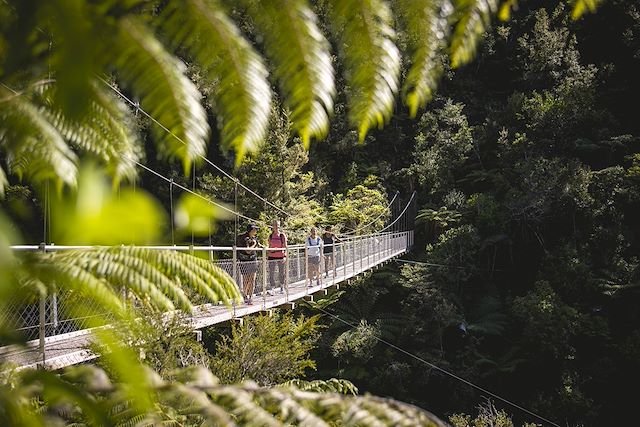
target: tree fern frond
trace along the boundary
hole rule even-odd
[[[103,280],[96,277],[85,269],[70,263],[57,263],[52,253],[41,257],[33,264],[32,271],[33,275],[42,282],[51,286],[55,285],[76,291],[80,294],[88,297],[97,302],[104,310],[119,316],[124,314],[125,308],[120,298],[116,295],[111,287]]]
[[[400,425],[405,425],[412,426],[417,425],[425,427],[445,427],[448,425],[441,421],[435,416],[429,412],[415,406],[391,399],[374,396],[367,396],[365,397],[358,397],[358,399],[365,400],[365,399],[375,405],[378,404],[382,405],[401,414],[403,421]]]
[[[220,426],[234,426],[236,425],[232,418],[224,408],[212,402],[209,398],[206,393],[198,389],[178,383],[173,383],[170,388],[162,393],[164,399],[177,403],[181,414],[186,415],[201,415],[204,419],[212,421],[215,420],[215,425]]]
[[[147,418],[147,414],[136,414],[130,418],[121,420],[114,424],[118,427],[137,427],[143,425],[145,425],[141,423]]]
[[[244,383],[244,387],[230,386],[221,386],[209,389],[208,392],[213,402],[223,407],[237,419],[240,425],[259,426],[281,426],[282,424],[277,420],[266,410],[259,405],[254,399],[254,393],[251,392],[258,387],[253,383]]]
[[[163,380],[153,373],[154,379],[149,379],[145,392],[156,400],[154,406],[132,407],[130,388],[136,386],[123,381],[110,381],[101,368],[91,368],[89,373],[73,373],[77,368],[67,368],[61,378],[52,373],[44,371],[21,371],[18,378],[24,384],[51,383],[53,390],[62,390],[60,398],[44,399],[45,403],[67,402],[82,407],[83,412],[78,412],[75,421],[92,421],[106,416],[109,425],[162,425],[174,423],[179,419],[201,425],[231,425],[266,426],[299,425],[318,426],[336,425],[353,426],[415,426],[444,427],[444,423],[431,414],[417,407],[393,400],[369,395],[355,396],[334,393],[303,391],[294,387],[259,387],[250,382],[234,385],[223,385],[214,380],[201,384],[189,380],[179,371],[174,372],[171,380]],[[18,406],[25,406],[30,398],[41,398],[43,389],[38,387],[21,387],[17,389],[26,394],[23,399],[15,400]],[[140,370],[141,364],[132,361],[134,371]],[[47,397],[51,397],[51,391],[45,391]]]
[[[343,416],[343,421],[345,425],[351,425],[355,426],[360,425],[365,425],[373,427],[384,427],[388,425],[401,425],[398,419],[394,419],[394,424],[388,424],[379,419],[376,417],[382,415],[385,422],[388,418],[385,407],[384,410],[375,411],[376,407],[374,406],[374,411],[372,412],[367,408],[366,402],[361,402],[356,400],[349,405],[348,406]]]
[[[277,417],[282,420],[285,425],[301,425],[318,426],[322,427],[331,425],[317,415],[309,408],[294,399],[284,390],[278,388],[274,388],[267,391],[260,396],[262,405],[270,407]]]
[[[0,165],[0,198],[1,200],[4,196],[6,187],[7,187],[9,183],[7,177],[7,176],[3,168]]]
[[[187,48],[200,66],[204,67],[210,81],[217,81],[214,93],[216,111],[221,130],[222,147],[226,149],[235,149],[239,162],[243,157],[245,152],[255,152],[262,145],[268,125],[270,112],[271,92],[267,78],[268,72],[260,57],[224,12],[216,0],[194,0],[182,1],[174,0],[168,2],[162,13],[161,28],[170,36],[176,47],[181,46]]]
[[[175,277],[184,282],[188,283],[200,295],[204,297],[209,301],[220,301],[229,302],[233,300],[239,301],[241,297],[235,283],[229,275],[221,269],[210,262],[197,257],[177,252],[167,251],[149,251],[150,259],[157,264],[160,270],[170,277]]]
[[[274,71],[284,96],[285,104],[291,111],[292,129],[300,134],[304,146],[308,148],[311,138],[323,138],[327,135],[329,127],[329,117],[333,111],[333,99],[335,95],[334,75],[328,43],[318,27],[316,15],[305,0],[274,0],[272,1],[245,1],[249,12],[256,24],[259,32],[265,41],[267,55],[274,64]]]
[[[160,144],[165,153],[172,157],[178,157],[182,159],[186,174],[190,171],[191,161],[206,153],[206,141],[209,131],[205,110],[200,103],[201,96],[194,84],[184,75],[185,67],[181,61],[167,52],[163,46],[138,18],[128,16],[118,20],[118,31],[112,60],[119,76],[140,100],[141,105],[148,111],[151,116],[169,130],[173,135],[169,134],[160,127],[154,124],[152,130],[155,138]]]
[[[451,67],[457,68],[471,61],[475,55],[478,43],[490,25],[493,15],[497,12],[498,4],[498,0],[454,0],[456,21],[453,35],[451,39],[449,56],[451,60]]]
[[[143,149],[139,140],[132,130],[127,116],[128,110],[124,103],[119,99],[105,92],[94,84],[94,91],[88,113],[73,119],[66,117],[62,111],[50,102],[55,93],[56,89],[52,84],[47,88],[43,88],[40,95],[42,106],[40,111],[55,127],[65,139],[83,151],[93,154],[105,165],[107,170],[114,180],[116,185],[124,178],[133,181],[137,175],[135,163],[142,155]]]
[[[296,379],[285,382],[279,385],[279,387],[294,387],[302,391],[325,392],[356,395],[358,394],[358,389],[352,382],[342,379],[331,378],[327,380],[316,380],[308,381]]]
[[[447,426],[433,415],[417,407],[390,399],[367,395],[363,396],[347,396],[330,393],[316,393],[292,389],[290,393],[295,400],[310,408],[315,414],[321,414],[323,420],[347,426],[365,425],[370,426],[389,426],[393,425],[442,427]],[[393,419],[388,413],[389,409],[393,411]]]
[[[594,13],[600,4],[604,0],[573,0],[573,7],[571,17],[574,21],[580,18],[587,12]]]
[[[27,371],[21,376],[25,386],[41,385],[44,399],[45,402],[52,406],[62,403],[72,403],[80,407],[84,416],[94,425],[101,425],[105,426],[110,424],[107,414],[96,404],[90,392],[82,387],[71,384],[52,372],[42,370],[38,371]]]
[[[424,107],[426,103],[430,101],[437,86],[443,67],[441,54],[449,31],[448,19],[454,8],[449,0],[397,0],[399,16],[404,24],[410,52],[411,62],[403,87],[403,96],[405,104],[409,107],[411,117],[415,117],[419,108]]]
[[[181,288],[174,282],[167,277],[154,265],[146,258],[133,255],[128,250],[119,248],[115,249],[92,251],[79,251],[60,254],[60,262],[70,262],[81,266],[92,272],[98,277],[104,278],[110,282],[114,282],[110,277],[112,269],[125,270],[127,282],[121,284],[136,292],[139,296],[143,295],[145,286],[153,289],[177,304],[177,307],[188,312],[193,311],[193,306]],[[118,284],[118,279],[116,279],[114,284]],[[154,301],[153,294],[149,294]]]
[[[208,301],[223,301],[240,300],[240,295],[234,281],[223,271],[209,262],[190,255],[166,251],[158,251],[140,248],[120,247],[122,248],[103,248],[86,251],[70,251],[62,253],[39,254],[34,257],[34,276],[51,287],[56,286],[75,290],[97,301],[105,311],[123,314],[124,307],[115,289],[123,287],[131,291],[142,300],[163,311],[173,311],[176,307],[188,312],[193,311],[193,304],[184,290],[189,290],[203,297]]]
[[[350,121],[359,128],[359,141],[363,141],[369,129],[374,126],[382,127],[390,119],[394,105],[394,97],[398,89],[398,82],[400,70],[400,54],[394,42],[395,33],[392,27],[392,16],[388,5],[382,0],[361,1],[357,0],[331,0],[332,25],[341,43],[341,51],[344,58],[346,76],[349,92]]]
[[[20,177],[26,177],[36,182],[41,182],[51,178],[72,186],[76,186],[76,157],[57,130],[40,112],[36,106],[23,96],[13,96],[5,90],[0,87],[0,96],[9,96],[0,105],[0,120],[2,124],[0,131],[0,145],[4,146],[9,171],[16,174]]]
[[[211,277],[208,280],[208,284],[214,287],[214,291],[218,292],[219,296],[226,295],[228,299],[231,296],[236,295],[239,297],[237,284],[230,275],[221,268],[215,265],[209,261],[198,257],[189,256],[185,254],[181,254],[199,267],[200,274],[205,273],[200,277]]]

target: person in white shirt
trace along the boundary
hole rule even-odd
[[[308,286],[311,286],[315,277],[318,287],[321,283],[320,267],[321,253],[323,245],[323,241],[317,234],[317,228],[312,227],[309,235],[306,240],[307,254],[307,276],[309,280]]]

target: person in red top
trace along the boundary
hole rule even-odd
[[[280,293],[284,292],[286,273],[286,256],[287,238],[284,232],[281,231],[280,227],[280,223],[277,219],[272,222],[272,231],[269,236],[268,243],[268,248],[281,248],[281,250],[268,250],[268,257],[270,292],[271,295],[276,287],[275,276],[276,269],[278,269],[278,274]]]

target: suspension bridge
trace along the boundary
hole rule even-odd
[[[284,283],[269,280],[269,263],[274,261],[268,259],[269,248],[257,249],[257,271],[252,304],[202,304],[186,319],[195,330],[229,321],[260,312],[265,312],[278,307],[293,308],[300,299],[312,299],[314,295],[326,295],[331,288],[338,288],[359,275],[376,268],[407,252],[413,246],[413,231],[410,217],[413,213],[414,199],[413,194],[405,207],[388,225],[374,234],[346,236],[333,245],[333,266],[326,268],[325,257],[321,257],[321,280],[310,282],[307,275],[309,261],[306,245],[289,245],[286,249]],[[0,315],[16,326],[19,331],[30,339],[25,346],[0,346],[0,362],[7,362],[22,368],[44,367],[48,369],[55,369],[92,360],[97,356],[88,349],[92,339],[91,314],[81,318],[68,316],[66,308],[77,301],[62,291],[42,299],[37,303],[10,305],[8,310]],[[144,247],[151,250],[164,250],[188,252],[205,252],[213,263],[233,277],[241,290],[244,263],[238,261],[238,250],[247,248],[216,246],[184,246],[171,245]],[[15,251],[35,251],[58,252],[72,250],[93,250],[90,246],[23,245],[11,247]],[[96,317],[105,313],[95,312]]]
[[[268,277],[269,264],[267,247],[258,251],[254,304],[248,305],[203,304],[198,306],[188,320],[196,330],[277,307],[293,307],[297,301],[334,288],[407,252],[413,245],[413,219],[415,215],[414,192],[404,207],[398,206],[398,210],[386,226],[372,234],[362,235],[363,231],[380,218],[345,234],[333,249],[333,268],[325,269],[325,258],[321,257],[320,272],[325,273],[319,282],[307,283],[308,257],[305,245],[290,245],[286,250],[286,266],[284,282],[273,286]],[[37,303],[13,302],[5,305],[6,309],[0,312],[0,322],[15,325],[17,330],[29,339],[25,346],[0,345],[0,363],[7,362],[22,368],[37,367],[56,369],[97,358],[88,348],[92,340],[91,320],[105,314],[95,309],[95,314],[91,315],[92,307],[84,307],[89,314],[81,318],[68,315],[68,306],[80,303],[73,296],[61,291],[40,299]],[[263,222],[242,214],[238,207],[239,188],[280,215],[292,215],[260,195],[206,157],[199,154],[200,160],[234,183],[233,209],[206,197],[196,191],[195,161],[193,165],[193,185],[190,189],[133,158],[124,157],[145,173],[168,184],[171,197],[170,215],[173,219],[173,194],[176,190],[191,194],[235,216],[235,234],[238,235],[238,224],[240,219],[269,226]],[[237,261],[238,248],[225,246],[178,246],[173,240],[173,220],[172,223],[172,244],[168,246],[150,246],[145,249],[190,252],[206,252],[211,262],[226,271],[242,290],[243,263]],[[107,81],[99,79],[138,112],[144,115],[181,144],[188,144]],[[93,250],[91,246],[60,246],[51,244],[11,246],[14,251],[32,251],[59,252],[71,250]],[[49,197],[46,189],[44,204],[44,241],[50,241]],[[399,193],[395,193],[386,209],[391,208]]]

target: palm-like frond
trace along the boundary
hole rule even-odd
[[[139,18],[128,16],[119,20],[116,39],[111,60],[119,76],[139,99],[142,106],[163,126],[171,132],[169,133],[156,124],[152,128],[155,138],[169,156],[181,158],[188,174],[190,162],[206,153],[206,141],[209,131],[205,110],[201,104],[201,96],[196,87],[184,74],[186,67],[180,60],[170,54]]]
[[[220,301],[241,300],[237,286],[232,278],[219,267],[204,259],[177,252],[167,251],[149,251],[148,256],[156,263],[161,266],[161,270],[165,274],[191,286],[195,292],[203,297],[208,301]],[[133,251],[138,251],[147,252],[146,250],[132,248]]]
[[[381,0],[362,1],[356,0],[331,0],[332,26],[340,41],[340,50],[344,58],[345,70],[349,91],[350,121],[359,128],[359,140],[363,141],[369,129],[375,126],[382,127],[390,118],[393,111],[395,94],[397,93],[400,68],[400,54],[394,42],[395,33],[392,27],[392,16],[388,4]]]
[[[34,274],[40,281],[65,288],[80,290],[93,297],[98,295],[101,305],[107,310],[122,311],[122,304],[116,292],[120,289],[126,289],[132,292],[142,301],[148,301],[152,306],[165,311],[179,308],[188,312],[193,311],[193,305],[185,290],[189,290],[191,295],[199,295],[208,302],[223,301],[227,302],[239,298],[238,290],[231,278],[218,267],[205,260],[186,254],[168,251],[158,251],[140,248],[121,247],[36,255]]]
[[[603,0],[573,0],[572,19],[577,20],[583,15],[588,12],[592,13],[596,11],[597,8]]]
[[[208,79],[216,82],[214,94],[216,110],[221,129],[223,148],[236,150],[237,158],[241,160],[245,152],[254,152],[261,146],[268,126],[271,100],[271,93],[267,77],[267,70],[260,57],[221,8],[220,4],[215,0],[195,0],[181,1],[173,0],[168,3],[161,16],[160,26],[170,37],[175,47],[185,47],[196,61],[206,71]]]
[[[81,151],[97,157],[105,166],[107,171],[113,178],[115,185],[123,179],[134,180],[137,175],[135,164],[142,155],[143,149],[137,136],[132,130],[128,115],[129,111],[121,100],[94,85],[92,97],[88,112],[74,119],[67,118],[63,111],[55,106],[51,101],[57,88],[51,85],[43,89],[39,100],[41,105],[40,110],[43,115],[60,133],[64,138]]]
[[[8,184],[8,182],[7,175],[1,165],[0,167],[0,197],[1,199],[4,194],[5,190]]]
[[[318,380],[308,381],[297,379],[288,381],[279,385],[279,387],[294,387],[302,391],[323,392],[327,392],[351,395],[358,395],[358,388],[349,380],[332,378],[328,380]]]
[[[404,27],[410,51],[411,65],[408,71],[403,87],[403,96],[406,104],[409,108],[411,117],[415,117],[419,108],[431,100],[443,68],[443,52],[444,44],[449,32],[448,19],[453,10],[450,0],[398,0],[398,12]]]
[[[25,97],[11,93],[0,87],[0,97],[4,98],[0,104],[0,120],[3,124],[0,128],[0,143],[5,151],[8,170],[20,177],[25,177],[36,182],[42,182],[52,178],[72,186],[76,185],[76,156],[66,143],[58,131],[41,113],[38,108]]]
[[[203,367],[189,368],[172,372],[170,381],[163,379],[156,373],[129,358],[118,359],[119,351],[106,357],[114,377],[95,366],[80,366],[68,368],[60,375],[40,370],[26,370],[11,374],[13,378],[5,378],[0,387],[0,420],[13,425],[14,420],[29,420],[30,425],[42,425],[45,420],[98,423],[102,425],[139,425],[147,423],[158,425],[182,420],[184,425],[193,422],[208,425],[229,425],[274,426],[294,425],[395,426],[445,426],[435,416],[417,407],[392,400],[368,395],[362,396],[352,395],[356,389],[349,383],[334,379],[328,381],[332,387],[341,389],[342,393],[302,390],[296,386],[260,387],[251,382],[234,385],[222,385],[213,374]],[[145,406],[131,399],[139,394],[144,395],[148,401]],[[41,410],[33,411],[32,401],[38,401]],[[313,389],[319,382],[308,383]],[[135,382],[125,381],[135,377]]]
[[[498,6],[498,0],[454,0],[455,10],[454,17],[456,21],[453,35],[450,44],[450,50],[449,54],[452,67],[457,68],[471,61],[475,55],[477,45],[481,38],[485,33],[491,23],[491,19],[496,13]]]
[[[276,66],[274,72],[282,90],[286,105],[291,111],[292,128],[299,133],[305,146],[308,147],[311,138],[325,138],[329,128],[329,116],[333,110],[333,98],[335,94],[333,70],[328,43],[318,27],[316,16],[305,0],[280,0],[258,1],[244,0],[265,42],[267,55]]]

